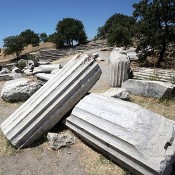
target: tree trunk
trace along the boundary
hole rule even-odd
[[[162,44],[162,49],[161,49],[157,63],[157,67],[160,67],[160,63],[164,61],[164,56],[166,49],[166,43],[164,38]]]

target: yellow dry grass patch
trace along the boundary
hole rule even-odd
[[[105,157],[101,154],[97,152],[90,147],[85,144],[78,139],[77,140],[77,141],[75,145],[74,145],[77,149],[81,149],[81,155],[78,157],[79,161],[84,168],[88,174],[89,175],[126,175],[127,173],[127,172],[115,164],[110,160]]]
[[[175,96],[174,98],[166,99],[162,100],[148,97],[143,97],[136,95],[130,95],[131,101],[142,106],[143,107],[147,108],[147,109],[151,110],[151,111],[164,116],[165,117],[172,120],[175,120]]]

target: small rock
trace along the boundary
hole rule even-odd
[[[2,68],[1,72],[0,70],[0,75],[3,74],[7,74],[11,72],[10,70],[6,68]]]
[[[102,95],[110,97],[118,98],[124,100],[128,100],[129,98],[129,93],[125,90],[127,89],[117,88],[112,88],[110,89],[104,93]]]
[[[12,69],[12,73],[22,73],[22,70],[17,67],[15,67]]]
[[[26,65],[27,69],[32,70],[34,69],[35,65],[34,61],[30,60],[28,60]]]
[[[30,69],[25,69],[23,70],[24,74],[24,75],[29,76],[33,74],[32,70]]]
[[[61,148],[62,147],[68,146],[74,143],[74,138],[71,136],[67,134],[62,134],[52,133],[48,133],[47,136],[47,138],[52,149],[57,150]]]

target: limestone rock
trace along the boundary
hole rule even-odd
[[[13,80],[13,74],[11,73],[7,73],[9,74],[0,74],[0,81],[6,81]]]
[[[40,65],[46,65],[50,64],[50,61],[44,60],[39,60],[38,63]]]
[[[12,73],[22,73],[22,70],[20,68],[16,67],[15,66],[12,70]]]
[[[124,100],[128,100],[129,98],[129,93],[125,90],[127,89],[117,88],[112,88],[110,89],[101,95],[104,95],[110,97],[118,98]]]
[[[6,68],[2,68],[1,72],[0,70],[0,75],[3,74],[7,74],[11,72],[10,70]]]
[[[122,100],[95,94],[91,94],[84,97],[74,108],[70,117],[67,118],[65,122],[67,126],[76,132],[87,142],[97,149],[98,149],[115,161],[135,174],[154,175],[171,175],[173,162],[175,162],[175,122],[148,110],[136,104]]]
[[[24,69],[23,73],[24,71],[24,75],[29,76],[33,74],[32,70],[30,69]]]
[[[129,75],[128,74],[130,67],[130,63],[129,58],[126,53],[126,52],[121,49],[122,48],[114,48],[110,55],[110,59],[109,74],[109,85],[112,87],[120,87],[122,83],[123,82],[127,80]]]
[[[37,74],[36,75],[37,79],[42,81],[46,82],[55,75],[53,74],[39,73]]]
[[[49,133],[47,134],[47,138],[52,149],[57,150],[61,148],[62,147],[70,146],[70,145],[74,143],[74,139],[71,135],[65,134]]]
[[[62,69],[55,69],[51,71],[51,74],[55,74]]]
[[[154,81],[140,80],[130,79],[122,83],[122,88],[126,89],[127,91],[138,95],[151,97],[158,98],[165,98],[170,96],[171,95],[172,95],[174,89],[174,85],[170,83],[166,82]]]
[[[131,47],[131,49],[130,47],[127,51],[126,49],[126,52],[131,62],[132,61],[137,61],[139,58],[137,53],[136,52],[136,48]]]
[[[26,66],[27,69],[32,70],[34,69],[36,63],[33,62],[35,61],[29,60],[28,59]]]
[[[23,75],[20,73],[12,73],[13,79],[13,80],[21,78],[23,78]]]
[[[32,80],[24,78],[19,78],[21,79],[12,80],[5,83],[2,89],[1,96],[4,100],[9,102],[24,101],[26,100],[36,92],[40,87],[40,85],[36,82]]]
[[[61,68],[61,64],[51,64],[49,65],[40,65],[39,67],[35,67],[33,71],[33,74],[42,73],[49,73],[53,70],[56,69],[60,69]]]
[[[99,66],[95,60],[89,55],[83,54],[77,55],[71,60],[57,73],[48,81],[33,95],[8,118],[1,124],[1,128],[4,134],[9,141],[17,148],[27,147],[31,145],[35,140],[42,136],[45,132],[49,130],[54,126],[64,117],[66,113],[70,111],[87,92],[93,87],[100,77],[102,72]]]

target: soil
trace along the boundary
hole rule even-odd
[[[30,148],[19,150],[14,149],[6,139],[0,130],[0,175],[125,175],[130,173],[111,161],[95,150],[90,147],[80,140],[69,130],[59,123],[52,131],[59,133],[64,132],[71,134],[76,140],[74,145],[60,149],[59,151],[53,150],[50,148],[45,135],[42,140],[34,143]],[[91,92],[102,93],[109,89],[108,80],[108,65],[107,61],[99,62],[99,64],[103,73],[100,79],[96,84],[91,90]],[[22,103],[7,103],[0,99],[0,124],[13,113]],[[150,102],[149,109],[154,111],[153,106],[155,105],[150,105],[155,103],[154,99],[143,98],[135,96],[131,96],[132,100],[144,105]],[[167,107],[168,112],[175,103],[170,100],[169,105],[163,103],[158,106],[159,110],[164,106],[164,113]],[[173,111],[168,113],[168,117],[174,120],[175,111],[171,110]],[[59,61],[62,65],[70,59],[70,57]],[[0,92],[2,87],[5,82],[0,82]],[[160,114],[162,112],[157,110]]]

